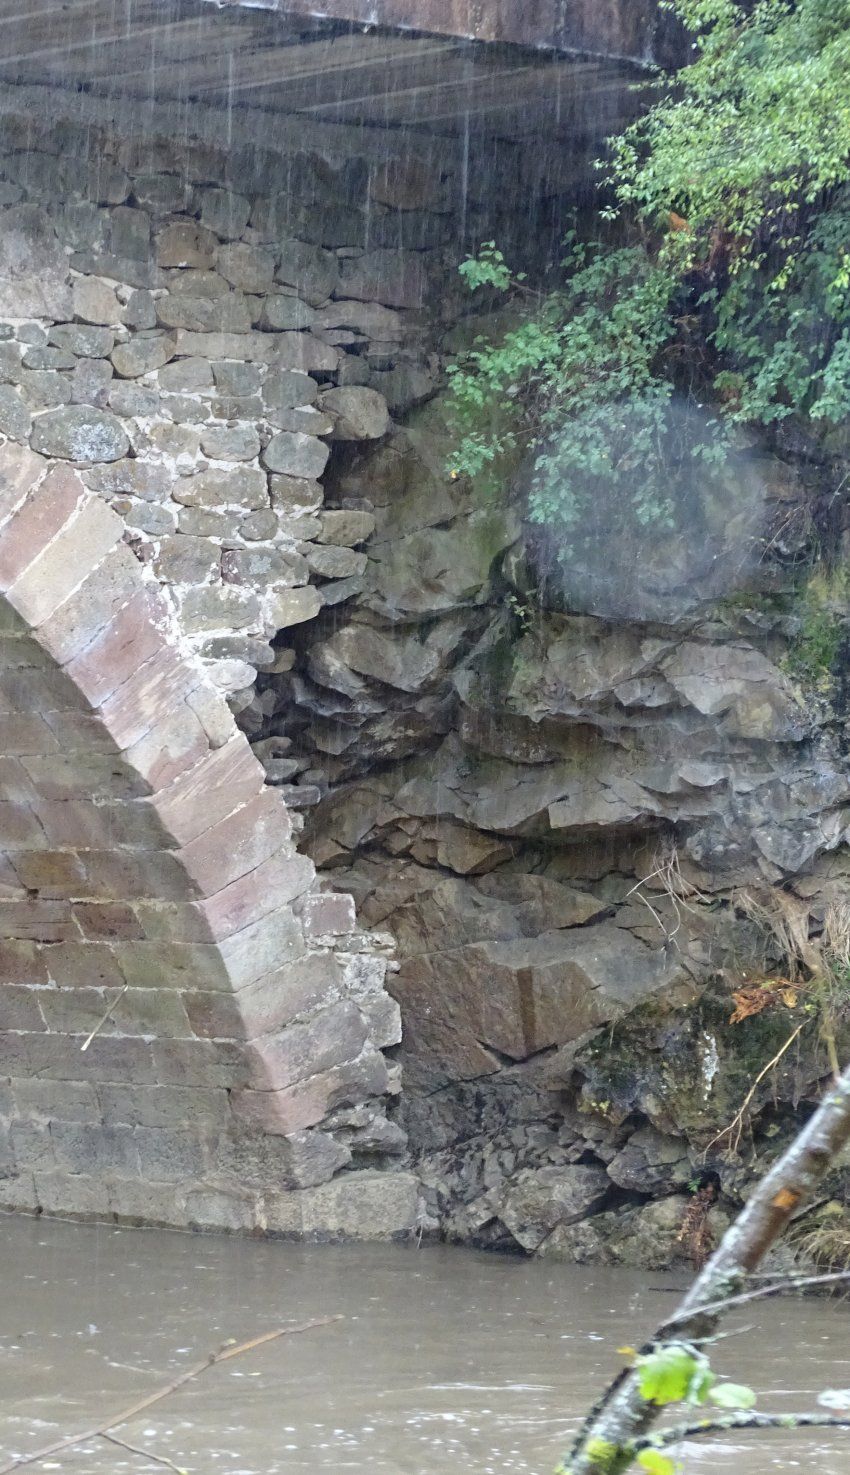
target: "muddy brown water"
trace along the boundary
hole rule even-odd
[[[423,1475],[551,1472],[577,1418],[618,1365],[617,1347],[638,1341],[673,1306],[675,1282],[671,1276],[503,1259],[450,1247],[380,1246],[308,1246],[131,1230],[1,1217],[2,1275],[0,1330],[0,1461],[101,1421],[172,1378],[230,1338],[245,1340],[289,1322],[339,1314],[345,1319],[287,1340],[274,1342],[210,1370],[116,1432],[129,1442],[167,1457],[192,1475],[301,1475],[318,1470]],[[718,1348],[714,1360],[730,1377],[758,1384],[762,1408],[781,1411],[813,1406],[818,1388],[850,1386],[850,1305],[781,1299],[728,1323],[737,1332]],[[850,1475],[850,1433],[802,1431],[690,1446],[684,1453],[684,1471],[743,1474],[802,1469],[822,1475]],[[99,1440],[23,1467],[35,1475],[52,1470],[77,1475],[160,1475],[166,1466]]]

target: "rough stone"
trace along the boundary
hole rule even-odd
[[[263,461],[268,470],[294,478],[313,479],[321,476],[326,466],[329,454],[328,447],[318,439],[299,432],[280,432],[270,440],[263,453]]]
[[[119,420],[109,412],[85,407],[69,406],[47,412],[34,420],[31,437],[32,448],[45,456],[54,456],[88,465],[99,462],[115,461],[126,455],[129,448],[128,438]]]
[[[111,352],[111,360],[118,375],[126,379],[136,378],[159,369],[166,364],[173,355],[174,350],[172,341],[164,335],[146,337],[136,336],[125,343],[119,344]]]
[[[17,391],[10,385],[0,385],[0,433],[22,442],[28,440],[32,422],[31,414]]]
[[[204,454],[214,459],[233,461],[253,460],[260,452],[260,441],[256,429],[251,425],[241,425],[232,427],[212,427],[204,431],[201,436],[201,449]]]
[[[320,397],[319,405],[335,417],[333,438],[345,440],[357,440],[376,439],[386,434],[389,427],[389,415],[385,399],[376,390],[362,387],[350,386],[329,390]]]

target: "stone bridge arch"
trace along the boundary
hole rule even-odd
[[[237,1228],[289,1233],[396,1233],[416,1218],[414,1179],[356,1169],[356,1136],[370,1116],[380,1118],[392,1077],[380,1048],[398,1040],[398,1010],[382,989],[387,957],[355,928],[351,898],[319,892],[311,862],[296,853],[288,813],[198,662],[184,650],[163,595],[124,540],[125,524],[71,469],[10,442],[0,448],[0,1109],[0,1207],[180,1226]]]

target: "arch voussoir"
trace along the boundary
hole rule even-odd
[[[366,1000],[355,996],[351,903],[323,912],[311,862],[296,853],[290,816],[197,660],[182,642],[172,609],[124,539],[124,522],[68,467],[10,443],[0,447],[0,982],[0,1119],[5,1123],[6,1161],[0,1205],[96,1217],[298,1230],[301,1196],[348,1161],[349,1153],[320,1130],[312,1153],[304,1138],[335,1105],[381,1095],[390,1082]],[[269,1197],[269,1151],[273,1150],[274,1208]]]

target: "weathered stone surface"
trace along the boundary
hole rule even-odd
[[[421,308],[426,300],[427,284],[424,264],[420,253],[405,251],[377,250],[342,261],[340,275],[342,293],[346,296],[403,308]]]
[[[309,547],[305,555],[307,564],[311,571],[321,578],[338,579],[362,575],[365,571],[368,562],[366,554],[347,547],[324,546]]]
[[[171,492],[175,501],[186,507],[198,507],[212,510],[235,505],[252,511],[268,506],[268,491],[266,474],[259,468],[236,465],[230,470],[211,468],[190,477],[181,477]]]
[[[109,328],[89,325],[74,324],[56,325],[49,330],[48,338],[50,343],[76,356],[87,358],[104,358],[111,352],[114,342],[114,334]]]
[[[610,1182],[604,1168],[578,1165],[531,1170],[518,1174],[498,1204],[497,1215],[517,1242],[526,1250],[537,1250],[550,1233],[559,1226],[572,1224],[587,1217],[602,1206],[610,1191]]]
[[[302,370],[273,368],[269,372],[262,387],[263,402],[268,406],[281,409],[286,409],[314,403],[319,391],[318,383]]]
[[[309,332],[280,332],[267,340],[272,346],[270,357],[276,367],[310,373],[333,373],[341,360],[339,350]]]
[[[246,292],[261,293],[268,291],[272,284],[275,267],[275,259],[272,253],[260,248],[239,242],[221,247],[217,254],[216,266],[219,273],[233,286]]]
[[[376,390],[362,387],[351,386],[329,390],[320,397],[319,405],[334,416],[334,438],[344,440],[364,440],[381,438],[389,429],[389,415],[385,399]]]
[[[129,379],[144,375],[160,368],[167,363],[172,356],[174,350],[172,341],[164,335],[147,337],[135,336],[127,342],[117,345],[111,353],[111,359],[116,372],[123,378]]]
[[[158,300],[156,305],[157,321],[166,328],[191,330],[197,332],[232,332],[241,333],[250,331],[252,324],[247,300],[241,293],[233,292],[220,296],[201,296],[182,291],[172,293]]]
[[[108,412],[91,408],[69,407],[46,412],[34,421],[31,437],[32,448],[44,455],[59,457],[87,465],[92,463],[114,461],[126,455],[129,448],[128,438],[119,420]]]
[[[95,277],[87,277],[77,276],[72,283],[72,303],[74,316],[85,323],[101,324],[107,326],[118,324],[123,321],[123,311],[114,289],[110,283]]]
[[[263,453],[263,462],[270,471],[283,474],[289,477],[309,479],[318,478],[324,470],[329,456],[329,448],[318,439],[299,432],[282,432],[272,437]]]
[[[275,275],[278,281],[294,287],[302,298],[312,305],[321,304],[329,298],[339,282],[339,268],[336,257],[330,252],[291,238],[278,241],[279,256]]]
[[[369,538],[375,528],[375,518],[372,513],[351,509],[325,509],[321,515],[321,531],[317,541],[345,547],[353,547]]]
[[[31,414],[18,393],[11,385],[0,385],[0,433],[22,442],[28,439],[32,422]]]
[[[276,591],[266,599],[268,622],[273,629],[279,630],[314,618],[322,605],[321,597],[316,589],[310,586]]]
[[[251,424],[232,427],[210,427],[201,434],[201,448],[204,454],[214,459],[233,461],[253,460],[260,452],[260,440],[256,430]]]
[[[259,326],[273,331],[292,330],[296,331],[312,328],[315,317],[314,310],[307,304],[293,296],[279,294],[268,296],[265,300]]]
[[[161,268],[207,268],[212,267],[218,243],[214,234],[204,226],[191,222],[174,222],[163,227],[156,235],[156,259]]]
[[[68,319],[73,311],[66,256],[56,238],[53,226],[46,213],[36,206],[22,204],[0,210],[0,316],[14,319],[29,318]]]

